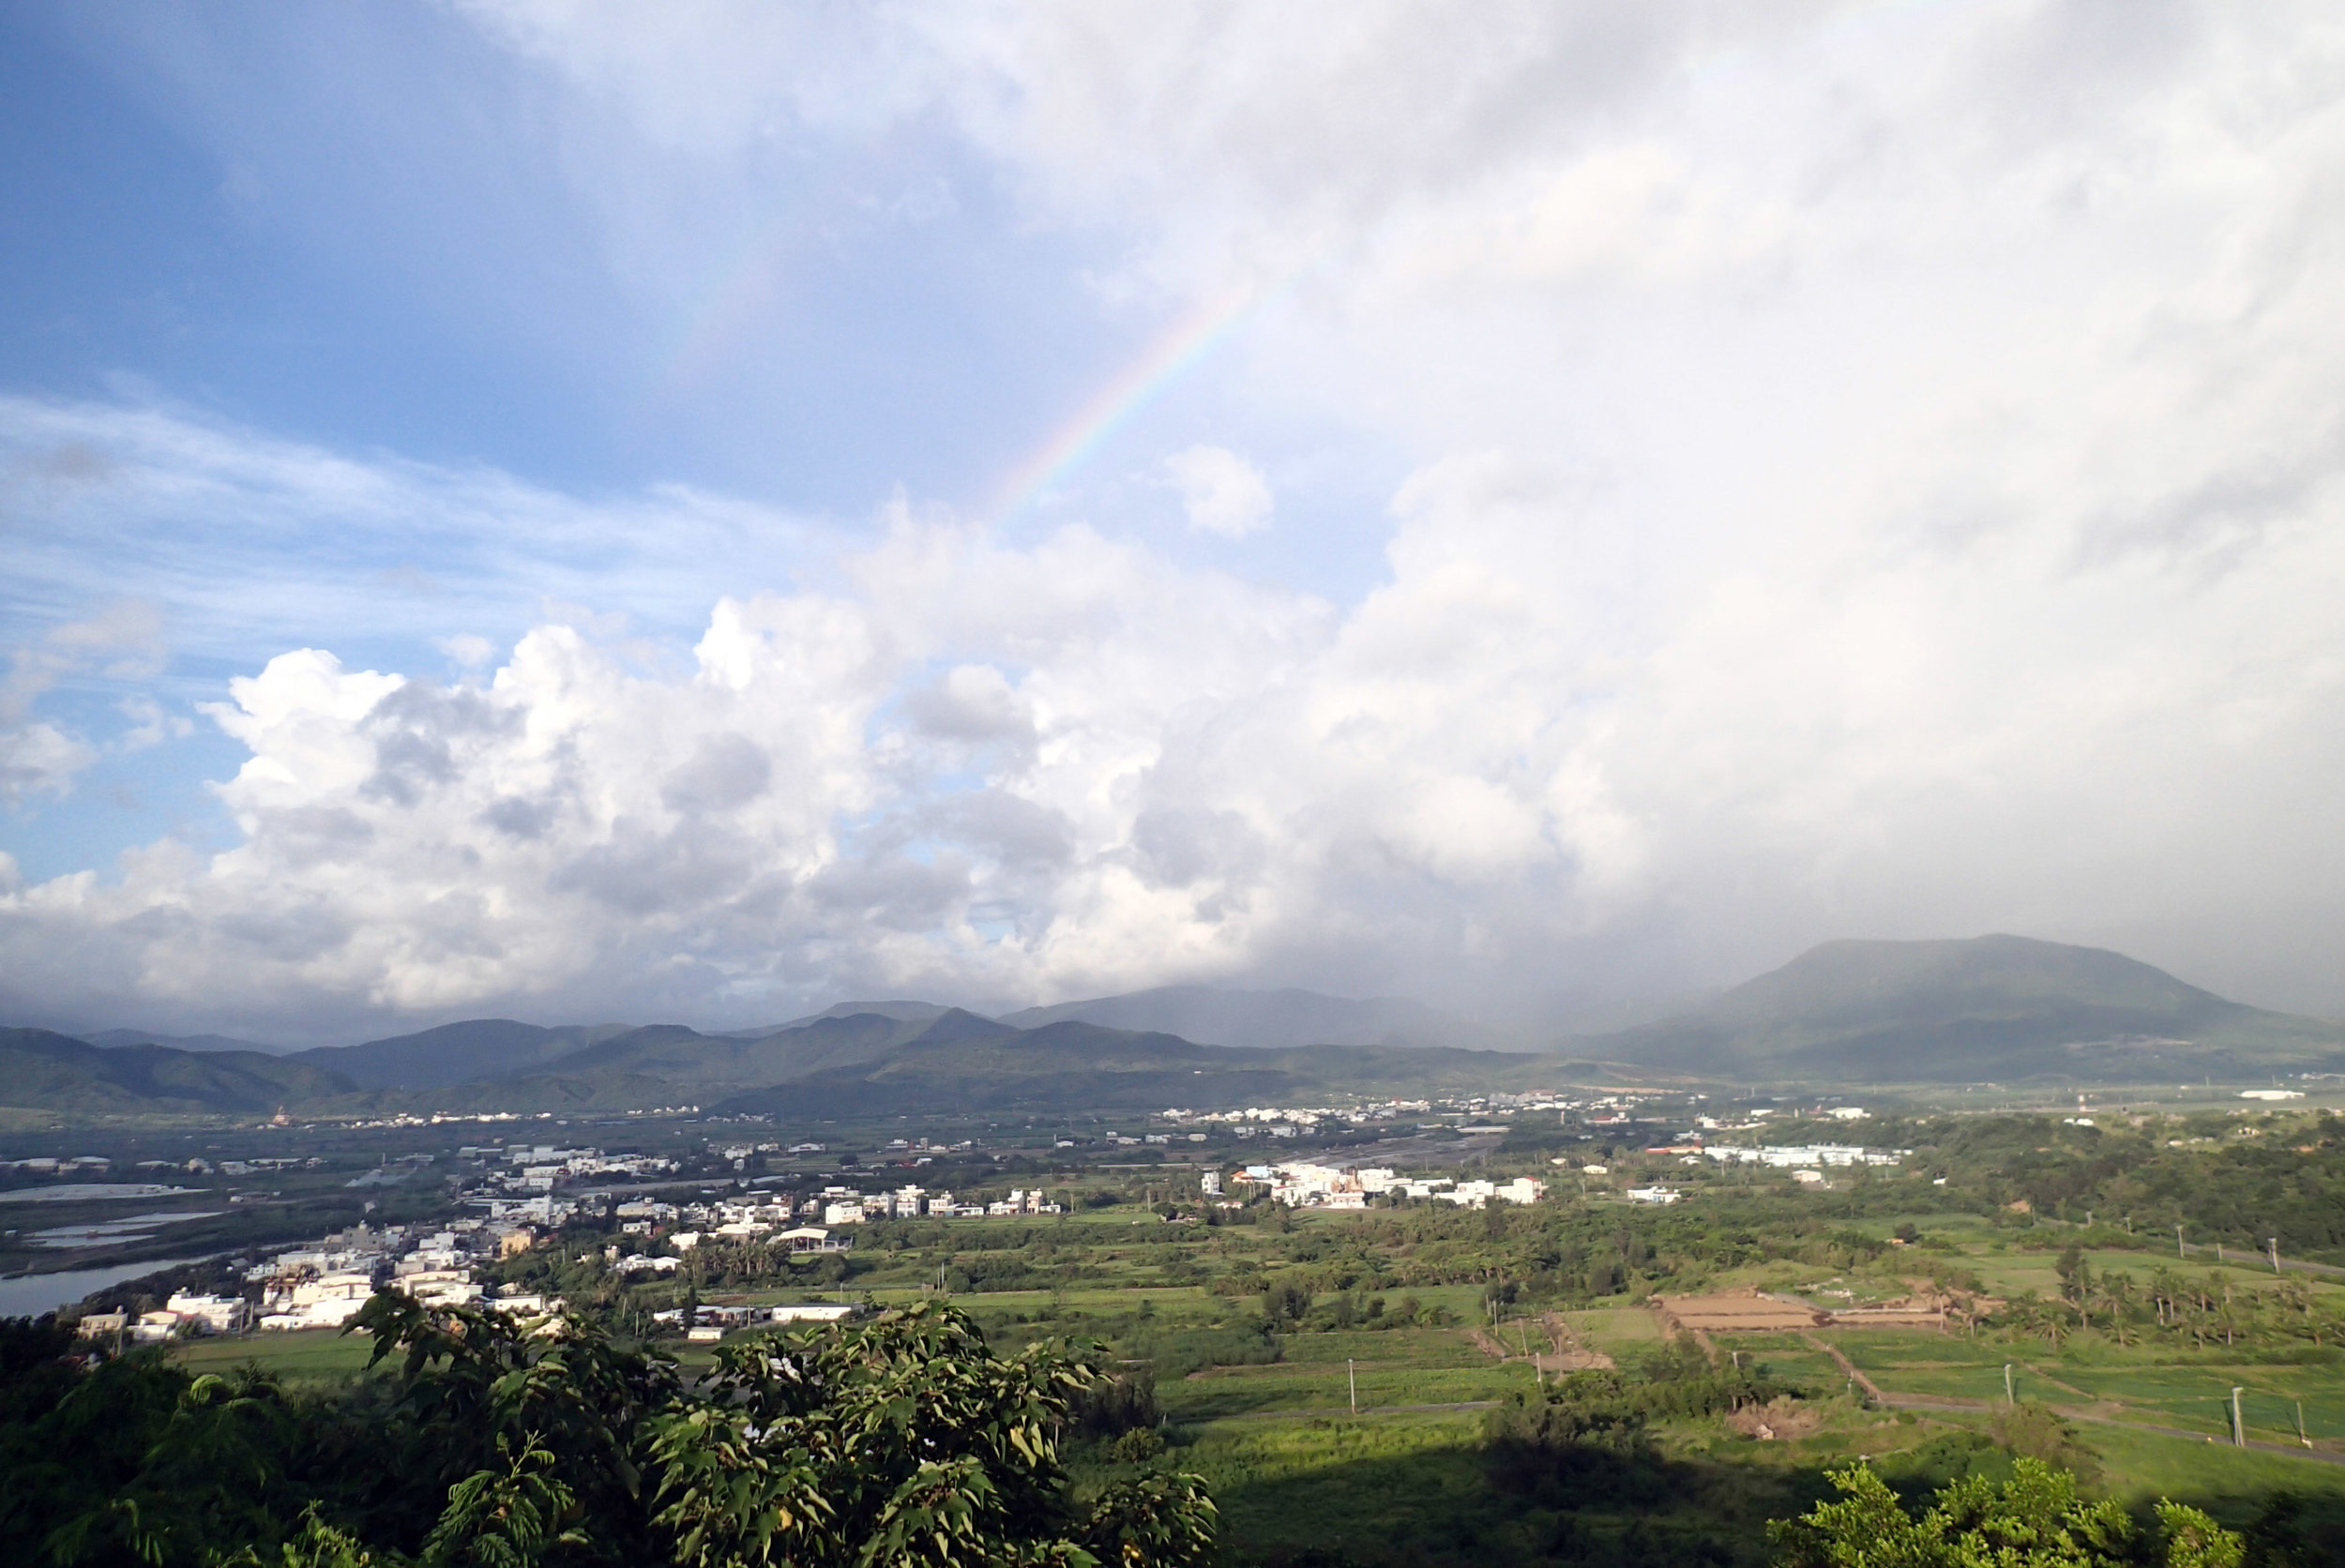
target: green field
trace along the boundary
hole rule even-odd
[[[234,1338],[207,1337],[180,1342],[172,1349],[173,1358],[197,1372],[218,1372],[251,1362],[293,1383],[329,1381],[358,1376],[365,1370],[373,1342],[364,1335],[341,1334],[339,1330],[318,1329],[288,1333],[271,1333]]]

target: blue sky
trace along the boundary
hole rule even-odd
[[[28,1019],[322,1037],[481,1011],[740,1022],[872,988],[1018,1004],[1183,979],[1404,991],[1552,1030],[1778,963],[1815,940],[2006,930],[2116,946],[2253,1001],[2337,1013],[2345,835],[2325,805],[2345,777],[2336,298],[2345,53],[2316,7],[2014,5],[1319,7],[688,5],[621,13],[539,0],[418,6],[19,5],[0,18],[0,1002]]]
[[[891,491],[982,511],[1008,469],[1139,354],[1179,300],[1107,301],[1090,279],[1128,240],[1112,230],[1024,221],[991,167],[931,127],[799,128],[709,180],[651,276],[617,264],[591,196],[566,169],[560,110],[534,71],[453,14],[428,8],[364,5],[290,14],[231,7],[199,17],[138,7],[20,8],[7,18],[5,154],[13,201],[0,234],[0,380],[22,394],[171,409],[195,422],[456,470],[494,469],[574,496],[623,496],[674,484],[750,498],[794,523],[854,535]],[[98,865],[162,830],[223,844],[231,832],[201,784],[234,768],[239,751],[205,726],[168,747],[99,762],[71,796],[20,808],[0,840],[35,877]],[[405,667],[432,656],[430,613],[304,620],[297,608],[259,639],[229,614],[197,626],[178,602],[165,671],[184,706],[295,640],[330,641],[349,663]],[[798,551],[770,539],[704,562],[686,596],[647,603],[617,570],[576,588],[585,608],[688,642],[716,595],[787,583]],[[334,538],[262,546],[289,577],[305,557],[348,572],[439,574],[464,544],[340,522]],[[1141,428],[1099,455],[1106,484],[1226,415],[1211,356],[1144,409]],[[1255,550],[1246,568],[1354,596],[1378,568],[1373,538]],[[542,595],[468,558],[457,569],[491,599],[464,626],[507,639],[526,629]],[[126,727],[117,684],[81,676],[45,702],[88,734]],[[1341,431],[1281,430],[1305,463],[1344,448]],[[1157,487],[1125,485],[1159,530],[1175,508]],[[1387,471],[1336,500],[1373,506]],[[1003,526],[1040,526],[1057,494]],[[68,618],[79,605],[54,601],[18,611]]]

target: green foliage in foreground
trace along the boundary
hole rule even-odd
[[[2241,1568],[2246,1543],[2197,1509],[2160,1500],[2156,1532],[2145,1532],[2113,1501],[2086,1502],[2079,1497],[2073,1475],[2023,1456],[2004,1485],[1974,1475],[1949,1484],[1918,1516],[1908,1513],[1880,1476],[1865,1466],[1847,1467],[1829,1475],[1841,1496],[1799,1517],[1769,1527],[1782,1568]]]
[[[704,1386],[688,1390],[668,1359],[617,1342],[577,1317],[526,1326],[496,1311],[433,1307],[385,1292],[360,1313],[384,1375],[325,1397],[296,1399],[258,1370],[194,1377],[146,1352],[75,1368],[70,1337],[51,1324],[0,1323],[0,1533],[30,1562],[177,1568],[517,1568],[660,1564],[702,1568],[774,1564],[1189,1568],[1211,1556],[1217,1514],[1196,1477],[1157,1472],[1110,1485],[1087,1507],[1078,1506],[1058,1456],[1057,1436],[1101,1373],[1084,1357],[1042,1345],[999,1358],[965,1317],[934,1303],[888,1313],[863,1326],[757,1335],[727,1345]]]

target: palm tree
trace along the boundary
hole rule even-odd
[[[2111,1339],[2122,1346],[2139,1343],[2141,1334],[2134,1322],[2136,1284],[2129,1273],[2104,1273],[2097,1283],[2096,1296],[2109,1316],[2109,1332]]]
[[[2161,1325],[2171,1326],[2177,1315],[2184,1286],[2181,1276],[2171,1268],[2160,1266],[2152,1275],[2149,1286]]]

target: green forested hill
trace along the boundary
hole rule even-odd
[[[1559,1065],[1553,1059],[1507,1053],[1431,1048],[1320,1046],[1274,1050],[1204,1046],[1170,1034],[1120,1030],[1068,1019],[1024,1030],[956,1012],[937,1020],[916,1038],[867,1063],[835,1067],[734,1097],[726,1109],[779,1113],[831,1106],[840,1111],[912,1110],[971,1107],[992,1108],[1149,1108],[1240,1104],[1314,1104],[1349,1093],[1424,1094],[1468,1087],[1478,1091],[1550,1085]]]
[[[605,1033],[575,1026],[547,1028],[504,1018],[468,1019],[409,1034],[371,1041],[355,1046],[320,1048],[299,1053],[293,1059],[328,1069],[364,1089],[426,1090],[471,1081],[553,1062],[582,1048]]]
[[[1959,942],[1830,942],[1677,1018],[1576,1043],[1590,1054],[1745,1078],[1795,1078],[1844,1081],[1970,1081],[2035,1077],[2131,1080],[2311,1066],[2345,1057],[2345,1026],[2274,1013],[2233,1003],[2114,952],[1998,935]]]
[[[310,1063],[250,1051],[189,1051],[150,1044],[104,1048],[45,1029],[0,1028],[0,1105],[62,1110],[199,1112],[266,1110],[292,1101],[312,1101],[351,1093],[355,1086],[347,1078]]]

